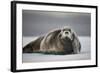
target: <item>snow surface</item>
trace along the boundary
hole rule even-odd
[[[81,52],[78,54],[63,55],[52,55],[48,54],[50,55],[38,53],[23,53],[22,55],[22,59],[23,63],[27,63],[28,61],[28,63],[35,62],[42,62],[55,61],[62,61],[75,60],[84,60],[91,59],[91,49],[90,45],[91,47],[90,43],[91,45],[90,37],[86,36],[80,36],[79,39],[81,43]],[[36,39],[38,37],[33,38],[35,37],[23,37],[23,46],[24,46],[30,42]]]

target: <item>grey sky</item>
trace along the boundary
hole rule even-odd
[[[44,34],[53,29],[57,28],[61,28],[65,26],[69,26],[80,36],[90,36],[90,34],[91,28],[90,30],[91,24],[91,14],[89,13],[83,13],[67,12],[61,12],[47,11],[43,11],[27,10],[23,10],[22,12],[22,16],[23,32],[23,36],[38,36]]]

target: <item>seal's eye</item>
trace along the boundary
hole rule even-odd
[[[68,30],[67,32],[66,30],[65,34],[69,34]]]
[[[58,36],[61,37],[61,34]]]
[[[70,32],[71,32],[71,29],[67,30]]]

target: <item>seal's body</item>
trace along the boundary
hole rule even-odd
[[[73,30],[71,28],[67,27],[66,28],[54,30],[50,32],[44,36],[40,37],[34,41],[30,43],[23,48],[23,53],[26,53],[39,52],[53,54],[76,54],[80,52],[81,46],[77,36],[76,35],[74,31],[73,33]]]

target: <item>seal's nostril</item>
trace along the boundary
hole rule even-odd
[[[70,34],[67,32],[65,32],[65,34]]]

